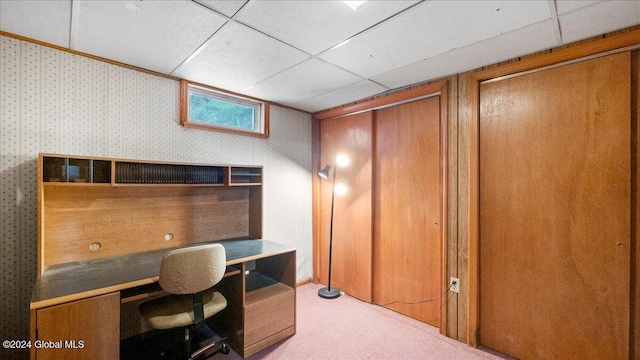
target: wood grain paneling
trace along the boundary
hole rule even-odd
[[[119,358],[120,340],[120,317],[113,314],[120,314],[120,292],[116,292],[100,296],[42,309],[37,311],[37,333],[38,339],[44,342],[60,342],[61,348],[42,348],[36,350],[38,360],[55,359],[101,359],[110,360]],[[65,341],[75,341],[76,348],[72,348],[70,342],[65,347]]]
[[[442,289],[442,242],[441,223],[442,219],[441,186],[440,95],[376,111],[375,181],[374,236],[374,279],[373,298],[375,303],[386,304],[390,308],[435,326],[440,326],[441,300],[416,304],[389,303],[396,301],[409,303],[438,297]]]
[[[638,200],[638,194],[640,194],[640,184],[638,181],[638,172],[640,157],[640,150],[638,146],[640,143],[640,131],[638,117],[640,113],[640,52],[636,51],[632,55],[631,80],[632,80],[631,93],[631,99],[632,103],[631,112],[632,145],[632,202],[631,213],[632,211],[631,225],[632,237],[635,241],[631,247],[631,328],[632,336],[630,337],[632,341],[630,349],[631,357],[640,358],[639,349],[640,351],[640,291],[638,282],[640,279],[640,267],[637,262],[640,257],[640,235],[637,218],[640,213],[640,203]]]
[[[458,161],[458,109],[456,100],[458,96],[458,76],[452,76],[447,83],[449,89],[447,102],[448,106],[447,137],[448,135],[447,144],[448,148],[447,153],[448,161],[447,172],[448,170],[447,179],[448,183],[446,197],[448,203],[446,216],[447,220],[446,225],[448,229],[446,243],[446,255],[447,257],[444,272],[444,282],[448,284],[448,276],[458,277],[458,254],[459,250],[458,235],[458,174],[459,170]],[[458,299],[459,295],[452,292],[446,294],[444,303],[446,316],[446,320],[443,322],[444,328],[441,327],[441,332],[452,338],[458,338]]]
[[[628,357],[629,344],[630,192],[630,58],[628,52],[532,73],[481,85],[480,100],[480,343],[517,358],[590,358],[623,359]]]
[[[456,212],[457,210],[457,239],[458,243],[457,262],[457,274],[461,284],[459,293],[457,298],[458,304],[457,312],[458,328],[457,338],[459,341],[468,342],[469,296],[470,292],[469,265],[469,223],[468,219],[469,209],[469,136],[470,120],[471,116],[468,92],[469,73],[458,75],[457,107],[458,105],[458,147],[456,152],[458,161],[458,175],[457,182],[458,190],[457,194],[458,198]]]
[[[325,120],[321,122],[321,149],[320,160],[323,168],[326,163],[332,166],[332,171],[336,171],[335,160],[337,154],[344,153],[350,157],[350,164],[346,167],[338,167],[336,183],[343,181],[349,189],[345,195],[336,195],[335,200],[333,238],[332,287],[336,287],[348,294],[365,301],[371,301],[371,255],[372,229],[371,216],[372,206],[372,112],[366,112],[337,119]],[[331,172],[330,179],[321,181],[320,244],[320,281],[327,285],[328,275],[328,259],[331,201]]]
[[[260,224],[256,221],[250,228],[249,215],[256,216],[261,208],[261,195],[258,188],[253,191],[257,208],[249,211],[250,197],[248,188],[192,187],[169,187],[85,186],[80,193],[75,187],[44,183],[46,216],[44,220],[45,236],[43,242],[44,266],[74,261],[79,261],[143,251],[187,245],[193,243],[247,236],[260,233]],[[99,251],[91,251],[89,247],[95,241],[102,245]],[[165,241],[165,234],[173,234],[172,241]]]

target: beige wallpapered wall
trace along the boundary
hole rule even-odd
[[[275,105],[271,107],[271,136],[266,139],[184,128],[179,125],[178,110],[179,82],[0,35],[0,338],[5,339],[28,339],[29,301],[36,275],[37,247],[37,208],[36,159],[39,152],[79,155],[225,164],[256,164],[264,166],[264,238],[297,247],[297,280],[310,279],[312,271],[311,186],[311,115]],[[2,358],[27,358],[27,351],[15,352],[1,349]]]

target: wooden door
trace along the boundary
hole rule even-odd
[[[332,287],[336,287],[348,294],[364,301],[371,301],[372,237],[371,233],[372,169],[372,112],[321,121],[321,166],[330,165],[332,169],[328,180],[321,180],[320,249],[320,262],[319,267],[321,283],[327,284],[328,278],[330,217],[331,207],[331,191],[333,171],[337,171],[336,182],[344,182],[348,187],[346,195],[335,195],[334,216],[332,272]],[[336,167],[335,158],[340,152],[350,157],[350,164],[345,167]]]
[[[119,292],[112,293],[37,310],[37,339],[53,347],[47,348],[43,347],[36,350],[38,360],[49,359],[102,359],[109,360],[119,358],[120,340],[120,296]]]
[[[376,144],[375,148],[374,239],[374,302],[435,326],[440,326],[441,300],[414,304],[406,304],[438,297],[442,291],[442,237],[441,217],[442,211],[441,186],[440,97],[436,96],[376,111],[375,118]]]
[[[630,221],[630,60],[628,52],[481,84],[480,97],[480,344],[521,359],[623,359],[628,357],[629,347]]]

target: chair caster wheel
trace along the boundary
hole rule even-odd
[[[227,343],[223,343],[221,346],[221,352],[226,355],[230,353],[230,348],[228,344]]]

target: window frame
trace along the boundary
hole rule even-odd
[[[180,124],[185,127],[206,130],[223,132],[241,135],[265,138],[269,137],[269,113],[270,103],[266,101],[259,99],[242,95],[186,80],[180,80]],[[221,125],[209,124],[198,122],[190,121],[190,101],[189,97],[191,88],[199,92],[213,95],[216,100],[225,101],[233,103],[236,99],[238,104],[245,104],[247,103],[257,105],[260,114],[255,119],[261,123],[259,131],[255,131]]]

